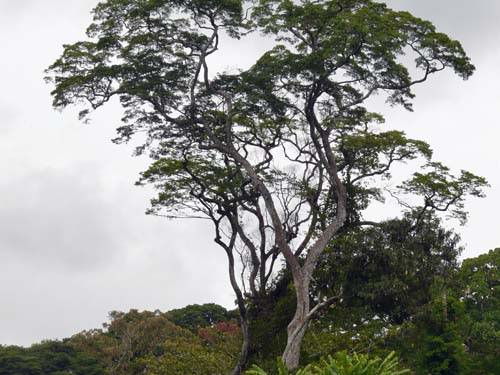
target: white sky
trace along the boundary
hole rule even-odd
[[[146,309],[171,309],[193,303],[215,302],[232,308],[234,298],[228,283],[225,256],[212,242],[213,235],[202,221],[177,222],[144,216],[152,191],[132,185],[148,161],[131,157],[131,147],[114,145],[110,142],[120,118],[120,108],[114,104],[94,115],[91,125],[78,124],[75,111],[56,112],[51,109],[50,87],[43,82],[43,70],[61,54],[61,45],[83,39],[83,33],[90,20],[89,10],[98,2],[94,0],[0,0],[0,84],[0,289],[0,344],[27,344],[44,339],[67,337],[83,329],[99,327],[111,310]],[[430,20],[442,31],[461,41],[477,68],[476,74],[466,83],[449,73],[444,73],[416,89],[415,113],[394,109],[375,108],[386,115],[388,126],[405,130],[410,136],[428,141],[435,151],[435,158],[456,170],[465,169],[486,177],[492,186],[487,192],[487,199],[469,199],[470,220],[466,226],[457,228],[466,247],[465,257],[475,256],[500,245],[500,228],[497,217],[500,206],[500,163],[498,113],[500,94],[500,2],[493,0],[392,0],[390,5]],[[216,62],[219,67],[248,66],[265,45],[261,40],[249,39],[243,49],[232,45],[223,51],[224,57]]]

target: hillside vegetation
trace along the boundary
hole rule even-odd
[[[499,294],[499,269],[500,247],[478,257],[465,260],[447,281],[436,277],[428,288],[429,298],[419,306],[413,306],[406,300],[403,305],[389,307],[383,314],[380,304],[362,305],[352,298],[333,306],[313,323],[305,338],[300,363],[310,366],[301,374],[358,374],[354,370],[370,363],[379,363],[374,358],[384,358],[394,351],[401,362],[397,368],[409,368],[413,374],[477,374],[494,375],[500,373],[499,352],[500,323]],[[241,335],[236,313],[215,304],[193,305],[163,313],[145,311],[111,312],[109,321],[102,328],[78,333],[69,338],[58,341],[47,341],[25,348],[14,346],[0,346],[0,375],[99,375],[103,374],[200,375],[229,374],[238,358],[241,342]],[[286,319],[293,309],[293,295],[286,281],[288,277],[285,273],[275,287],[273,309],[265,312],[265,318],[257,322],[253,329],[257,344],[252,346],[250,363],[259,367],[253,367],[252,374],[277,374],[276,358],[282,349],[286,332]],[[332,371],[335,362],[345,372],[319,372],[328,365]],[[393,372],[358,372],[369,374],[397,374]],[[371,295],[374,301],[384,296]],[[405,317],[401,318],[402,309],[406,309]],[[387,273],[383,277],[395,278]],[[401,284],[402,290],[410,286]]]

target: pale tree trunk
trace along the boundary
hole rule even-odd
[[[287,331],[288,336],[287,341],[287,345],[282,356],[285,364],[289,370],[294,370],[299,366],[300,354],[302,341],[306,332],[310,320],[320,310],[331,305],[341,298],[341,294],[334,296],[317,303],[311,310],[309,305],[308,286],[310,279],[306,279],[302,285],[302,291],[297,294],[297,300],[302,302],[298,303],[298,304],[295,316],[289,325]],[[299,306],[303,306],[300,309]]]
[[[331,304],[336,298],[336,296],[324,301],[319,301],[311,310],[310,303],[309,287],[320,256],[332,238],[344,224],[346,217],[346,195],[345,190],[340,183],[338,184],[340,193],[337,217],[326,229],[311,247],[306,257],[303,267],[292,266],[291,268],[296,294],[296,311],[292,320],[287,329],[287,345],[282,356],[284,363],[289,370],[295,370],[299,365],[301,345],[310,319],[318,310]]]
[[[299,364],[301,348],[302,341],[307,329],[307,320],[302,316],[295,316],[291,323],[289,325],[287,330],[288,332],[287,346],[286,347],[282,357],[285,364],[287,368],[292,370],[297,368]]]
[[[308,289],[309,289],[309,281],[302,277],[297,280],[294,280],[296,291],[297,305],[295,314],[287,329],[287,344],[282,356],[285,365],[290,369],[294,369],[299,366],[300,354],[302,341],[306,331],[309,319],[310,305]]]

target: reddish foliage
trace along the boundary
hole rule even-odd
[[[205,341],[212,343],[214,343],[215,339],[214,333],[212,329],[210,328],[199,328],[198,331],[198,336]]]
[[[215,329],[219,332],[226,334],[234,335],[238,333],[239,333],[239,329],[240,329],[237,323],[233,321],[228,321],[230,322],[220,322],[215,325]]]

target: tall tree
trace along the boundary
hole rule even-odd
[[[348,220],[360,220],[361,209],[378,196],[377,189],[369,186],[372,177],[386,177],[393,163],[422,156],[428,159],[431,153],[424,143],[408,139],[400,132],[377,133],[370,125],[381,120],[381,116],[369,112],[363,105],[376,94],[386,95],[388,103],[411,109],[412,86],[425,81],[434,73],[450,68],[466,80],[474,69],[459,43],[436,31],[433,25],[407,13],[393,11],[383,4],[369,0],[292,1],[288,0],[107,0],[98,4],[85,41],[65,46],[63,55],[47,70],[54,84],[54,107],[61,108],[74,103],[88,105],[80,114],[82,118],[117,96],[124,108],[123,125],[118,128],[118,142],[127,141],[136,133],[146,134],[146,139],[136,152],[148,152],[155,161],[139,182],[155,184],[160,189],[151,211],[173,217],[206,217],[214,224],[215,240],[226,252],[229,262],[229,277],[237,298],[244,340],[240,362],[234,373],[241,372],[248,348],[248,317],[245,298],[256,298],[265,293],[278,257],[283,256],[291,272],[297,301],[295,314],[288,327],[288,338],[283,357],[288,368],[297,368],[302,339],[312,315],[332,300],[317,300],[313,307],[309,298],[312,276],[324,249]],[[429,172],[418,174],[400,190],[407,193],[418,193],[426,198],[420,211],[457,209],[456,214],[461,214],[463,197],[468,194],[480,195],[484,180],[467,172],[456,178],[440,163],[429,162]],[[253,31],[260,31],[276,41],[276,46],[260,57],[250,69],[234,74],[209,71],[210,60],[226,37],[239,39]],[[238,258],[242,261],[247,287],[238,278]],[[413,57],[416,66],[409,71],[407,55]]]

